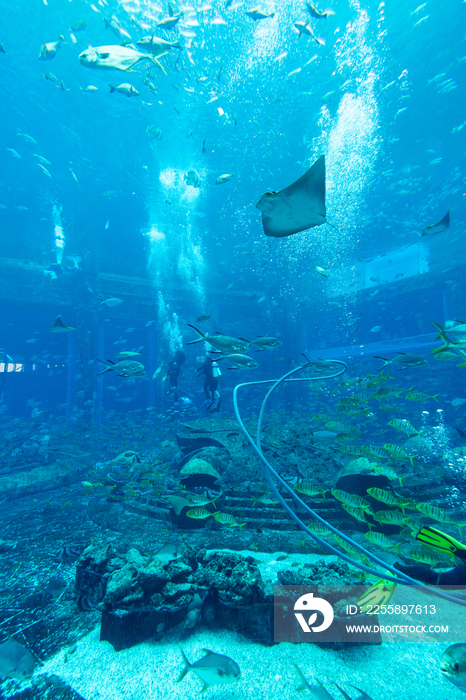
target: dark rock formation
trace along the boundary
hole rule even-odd
[[[76,589],[78,604],[85,609],[85,604],[102,610],[101,640],[109,641],[117,651],[132,646],[149,638],[161,639],[166,631],[177,626],[189,630],[199,623],[233,630],[254,641],[269,645],[274,644],[274,618],[292,615],[294,590],[288,588],[286,595],[275,597],[273,584],[263,580],[255,559],[232,552],[211,552],[186,546],[180,556],[164,563],[151,556],[142,556],[138,550],[132,548],[123,556],[118,556],[110,547],[93,545],[84,552],[77,566]],[[287,586],[320,586],[320,593],[337,605],[346,596],[351,580],[347,565],[338,561],[327,564],[322,560],[298,570],[281,571],[279,575],[280,583]],[[290,637],[284,641],[305,642],[293,618]]]

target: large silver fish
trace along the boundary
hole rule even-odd
[[[119,362],[115,363],[108,361],[109,365],[101,360],[97,360],[105,365],[106,369],[99,373],[100,375],[108,371],[115,371],[119,376],[128,377],[144,377],[148,375],[142,363],[132,360],[120,360]]]
[[[228,360],[234,368],[251,369],[257,368],[259,365],[254,359],[248,356],[241,354],[234,354],[224,355],[216,359],[217,362],[223,359]]]
[[[191,324],[186,324],[195,330],[199,337],[195,340],[185,343],[188,345],[204,341],[209,343],[217,350],[221,352],[236,353],[240,353],[246,351],[251,344],[247,341],[220,334],[213,336],[208,336],[204,334]]]
[[[82,52],[79,56],[79,61],[84,67],[107,70],[112,70],[131,71],[133,67],[142,61],[150,61],[162,71],[166,74],[166,72],[160,63],[157,58],[147,53],[143,53],[126,46],[113,45],[108,46],[92,47]]]

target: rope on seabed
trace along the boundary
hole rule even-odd
[[[243,383],[236,386],[233,392],[233,403],[236,418],[243,433],[260,460],[266,479],[279,502],[298,527],[320,544],[349,564],[377,577],[402,585],[414,585],[427,592],[442,598],[466,607],[466,599],[445,593],[438,589],[422,583],[412,578],[388,564],[343,533],[338,530],[312,510],[281,477],[266,459],[262,451],[261,436],[262,423],[266,405],[271,395],[279,385],[285,382],[302,382],[333,379],[344,373],[347,368],[346,363],[336,360],[331,360],[331,364],[338,364],[342,366],[341,370],[332,375],[293,379],[288,378],[294,374],[312,365],[311,361],[292,370],[277,380],[265,380]],[[273,480],[271,476],[287,491],[291,497],[315,519],[378,565],[383,567],[383,573],[369,567],[341,552],[309,529],[285,501]],[[273,384],[262,402],[258,420],[256,443],[252,438],[245,426],[239,412],[237,397],[238,390],[247,387]],[[388,575],[386,571],[390,571],[394,575]]]

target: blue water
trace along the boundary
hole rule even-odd
[[[90,448],[93,465],[126,449],[147,450],[174,436],[183,421],[200,418],[234,419],[232,393],[237,383],[278,378],[310,357],[345,360],[350,378],[377,372],[382,361],[404,351],[425,358],[426,365],[402,370],[389,365],[397,385],[438,396],[438,403],[396,400],[393,416],[373,403],[363,442],[404,444],[405,436],[385,428],[395,416],[443,433],[432,453],[461,487],[464,467],[454,448],[463,449],[464,356],[441,362],[430,353],[440,345],[431,322],[466,321],[464,226],[466,220],[465,3],[335,0],[330,17],[311,21],[304,2],[263,2],[260,9],[275,16],[255,22],[244,13],[249,4],[197,1],[178,7],[184,13],[174,30],[159,30],[155,24],[170,11],[167,2],[1,1],[1,65],[0,224],[0,345],[12,360],[0,366],[3,450],[7,460],[2,473],[53,458],[39,448],[43,439]],[[266,238],[256,203],[267,190],[279,191],[301,176],[321,155],[325,155],[327,224],[284,238]],[[196,337],[188,323],[213,336],[218,332],[238,338],[274,337],[283,345],[265,352],[247,351],[260,365],[255,370],[233,369],[222,359],[219,412],[205,412],[204,377],[196,373],[211,346],[186,344]],[[184,45],[160,58],[164,73],[145,60],[129,72],[86,69],[77,58],[85,49],[134,41],[153,34]],[[291,421],[329,412],[335,421],[338,402],[349,391],[335,382],[318,391],[300,385],[277,392],[277,405]],[[129,379],[100,371],[122,351],[135,351],[148,376]],[[253,387],[241,394],[244,417],[256,417],[263,394]],[[170,390],[169,363],[181,348],[186,355],[178,381],[179,395]],[[441,220],[450,209],[451,227],[434,236],[421,236],[422,229]],[[52,60],[38,60],[43,42],[61,41]],[[57,315],[77,330],[61,334],[49,333]],[[128,81],[140,94],[129,98],[108,88]],[[299,34],[292,24],[309,20],[318,40]],[[123,31],[118,38],[102,21],[113,16]],[[189,170],[200,176],[199,188],[186,184]],[[122,302],[112,308],[100,303],[113,296]],[[226,184],[214,184],[222,173],[234,175]],[[83,19],[84,30],[69,29]]]

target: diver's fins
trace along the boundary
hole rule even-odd
[[[415,539],[437,550],[454,556],[466,561],[466,546],[451,536],[435,528],[429,526],[425,526],[419,530]]]
[[[358,600],[356,604],[360,611],[364,613],[369,609],[371,609],[375,606],[379,606],[388,604],[392,598],[396,589],[397,584],[380,579]]]

